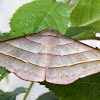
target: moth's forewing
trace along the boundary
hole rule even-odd
[[[5,67],[6,67],[6,69],[14,73],[19,77],[22,79],[30,81],[34,81],[41,82],[45,80],[48,82],[56,84],[68,84],[72,83],[78,79],[81,78],[100,72],[100,51],[70,38],[66,36],[59,34],[59,32],[49,29],[50,30],[43,31],[39,33],[34,33],[36,34],[29,35],[11,40],[0,42],[0,66]]]

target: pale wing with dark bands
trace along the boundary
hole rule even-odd
[[[47,68],[46,71],[46,81],[50,83],[56,84],[60,84],[64,85],[67,84],[71,84],[72,83],[80,78],[82,78],[96,73],[100,72],[100,61],[93,61],[95,62],[83,63],[79,64],[71,66],[72,67],[67,66],[62,68]]]
[[[16,47],[28,51],[34,53],[46,53],[54,55],[65,55],[81,52],[89,50],[91,50],[93,49],[89,47],[82,44],[80,44],[77,42],[73,42],[68,44],[62,45],[57,45],[55,40],[53,41],[52,42],[53,45],[55,43],[56,44],[54,49],[52,51],[52,48],[48,47],[50,45],[45,46],[45,48],[43,47],[41,43],[37,43],[29,40],[23,37],[22,38],[14,39],[15,40],[6,41],[6,43]]]
[[[34,42],[44,44],[45,46],[44,42],[45,43],[51,44],[52,42],[56,45],[63,45],[71,43],[75,42],[74,41],[73,39],[70,39],[67,37],[62,36],[58,34],[59,35],[55,36],[49,35],[49,32],[48,35],[36,34],[29,35],[25,37],[27,39]],[[54,34],[55,34],[55,33],[54,32]]]
[[[100,72],[100,51],[93,48],[77,41],[63,35],[60,35],[58,32],[51,29],[45,31],[43,31],[39,33],[33,34],[11,40],[0,42],[0,66],[5,67],[6,67],[6,69],[14,73],[19,77],[25,80],[32,81],[32,82],[35,81],[41,82],[45,80],[51,83],[58,84],[69,84],[75,81],[80,78],[86,77],[86,76],[94,74]]]
[[[95,60],[99,60],[100,58],[100,54],[97,50],[91,49],[93,50],[86,51],[79,53],[70,54],[62,56],[60,55],[56,56],[58,55],[43,54],[37,54],[30,52],[28,52],[22,49],[18,48],[15,47],[4,42],[2,42],[0,48],[0,52],[7,55],[10,55],[16,58],[23,60],[23,61],[32,63],[32,64],[44,67],[61,67],[66,66],[70,65],[68,66],[79,63],[92,61]]]
[[[0,53],[0,66],[5,67],[6,67],[7,70],[12,72],[16,74],[16,75],[22,79],[30,81],[35,81],[40,82],[44,81],[45,77],[45,68],[40,67],[33,65],[29,63],[24,63],[26,62],[21,61],[18,59],[11,57],[7,55],[3,55],[5,54]]]

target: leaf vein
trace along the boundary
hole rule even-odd
[[[39,25],[36,30],[37,33],[41,25],[44,21],[45,19],[51,12],[59,3],[56,3],[54,7],[49,10],[49,11],[45,16]]]

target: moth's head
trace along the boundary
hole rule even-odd
[[[43,35],[47,35],[58,36],[59,35],[59,31],[55,30],[51,28],[49,28],[49,29],[41,31],[40,33]]]

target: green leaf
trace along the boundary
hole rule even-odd
[[[5,68],[0,67],[0,74],[2,74],[4,72]]]
[[[96,32],[100,32],[100,26],[99,28],[100,24],[100,0],[79,0],[78,4],[77,5],[73,11],[72,10],[71,16],[71,20],[70,18],[71,24],[72,27],[77,27],[88,26],[93,28]]]
[[[97,47],[95,48],[100,50],[100,48]]]
[[[74,39],[79,40],[92,39],[96,38],[95,37],[95,34],[97,33],[93,32],[93,29],[89,27],[71,27],[69,28],[68,29],[65,35]]]
[[[10,73],[11,72],[8,72],[5,68],[1,68],[0,66],[0,75],[1,73],[0,77],[0,81]]]
[[[59,2],[57,4],[56,0],[37,0],[35,1],[34,1],[30,3],[26,4],[19,8],[13,16],[10,23],[11,31],[11,37],[13,38],[23,36],[26,34],[29,34],[36,33],[49,28],[55,29],[62,33],[63,34],[65,34],[69,21],[69,8],[65,3]]]
[[[53,96],[49,91],[48,93],[46,93],[40,96],[37,100],[59,100]]]
[[[90,76],[86,77],[87,78],[82,78],[72,84],[68,85],[58,85],[52,84],[45,82],[40,84],[44,84],[48,89],[49,87],[49,89],[54,95],[55,96],[58,98],[60,99],[58,100],[100,100],[100,73]]]
[[[16,97],[18,94],[26,92],[26,88],[21,87],[19,88],[18,88],[11,92],[3,92],[1,89],[0,94],[0,100],[16,100]]]
[[[10,33],[0,33],[0,41],[2,41],[10,39]]]

